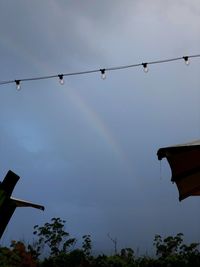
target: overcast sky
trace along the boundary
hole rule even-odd
[[[181,61],[149,66],[149,71],[146,75],[141,67],[118,71],[108,72],[106,80],[102,80],[99,73],[67,77],[62,87],[57,79],[23,82],[21,91],[17,91],[14,84],[0,86],[0,123],[1,127],[0,142],[0,175],[3,179],[9,169],[15,172],[21,177],[14,191],[13,196],[45,205],[45,212],[27,208],[17,209],[10,222],[0,243],[7,244],[13,239],[23,239],[32,241],[33,225],[46,223],[53,217],[59,217],[66,220],[66,230],[79,239],[84,234],[91,234],[95,251],[113,252],[113,243],[107,238],[107,233],[118,240],[118,248],[127,247],[151,252],[154,234],[173,235],[183,231],[186,242],[200,242],[200,216],[199,212],[200,198],[191,197],[179,203],[177,187],[170,182],[171,174],[169,166],[165,160],[160,164],[156,155],[158,148],[199,139],[200,133],[200,92],[199,67],[200,61],[197,57],[187,66]],[[37,0],[33,1],[21,0],[0,0],[0,81],[9,80],[104,68],[195,54],[200,54],[200,6],[198,0],[122,0],[76,0]]]

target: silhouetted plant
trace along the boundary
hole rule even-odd
[[[134,250],[131,248],[124,248],[122,249],[121,250],[121,256],[128,265],[131,264],[135,263],[134,262]]]
[[[37,263],[29,251],[27,251],[26,246],[22,243],[24,242],[16,241],[12,241],[10,247],[11,248],[0,248],[0,266],[3,267],[36,267],[37,265]]]
[[[42,226],[34,225],[34,234],[39,238],[33,244],[27,246],[22,242],[12,241],[10,248],[0,247],[0,266],[3,267],[79,267],[193,267],[200,266],[200,253],[198,249],[199,243],[192,243],[188,245],[183,244],[183,235],[182,233],[164,238],[159,235],[156,235],[153,243],[156,249],[156,253],[157,257],[149,257],[143,256],[135,258],[134,250],[130,248],[123,248],[119,254],[111,255],[112,256],[101,255],[94,257],[91,252],[92,248],[92,244],[90,235],[84,235],[83,237],[82,248],[76,249],[73,247],[76,241],[75,237],[71,239],[69,233],[64,230],[65,221],[58,218],[52,218],[50,223],[46,223]],[[46,246],[50,249],[50,255],[45,258],[38,260],[42,249]]]
[[[85,235],[81,238],[83,238],[82,247],[84,253],[87,258],[89,258],[90,255],[91,257],[91,251],[92,247],[91,243],[91,239],[90,235]]]
[[[162,239],[163,238],[159,235],[156,235],[154,239],[154,245],[156,248],[156,255],[158,255],[160,257],[164,258],[170,255],[174,255],[175,254],[179,251],[181,243],[182,243],[183,239],[182,240],[183,235],[182,233],[178,233],[175,237],[171,236],[166,237],[168,238]]]
[[[56,256],[60,253],[66,253],[69,249],[69,248],[75,244],[76,240],[75,238],[69,238],[69,233],[64,230],[64,227],[65,221],[60,219],[61,218],[52,218],[50,223],[46,223],[42,226],[35,225],[33,234],[38,236],[39,240],[38,241],[38,248],[37,252],[46,245],[49,247],[51,256]]]
[[[156,235],[154,240],[154,244],[156,247],[156,254],[158,255],[158,259],[157,262],[158,266],[174,266],[178,267],[178,266],[182,267],[187,266],[200,266],[200,254],[197,248],[199,244],[197,243],[192,243],[189,245],[182,244],[183,240],[183,235],[184,234],[180,233],[175,236],[168,236],[167,238],[163,239],[160,235]]]

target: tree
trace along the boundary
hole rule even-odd
[[[114,252],[116,256],[117,254],[117,238],[112,238],[109,233],[107,235],[110,240],[111,240],[114,245]]]
[[[163,239],[160,235],[156,235],[154,239],[154,245],[156,248],[156,254],[158,257],[158,266],[182,266],[180,267],[189,266],[200,266],[200,254],[198,249],[197,248],[199,244],[197,243],[191,243],[190,245],[186,245],[182,243],[183,241],[183,233],[179,233],[175,236],[169,236]]]
[[[37,250],[38,252],[47,245],[50,250],[50,255],[53,256],[57,256],[61,253],[66,253],[68,252],[70,247],[71,247],[76,244],[76,239],[74,238],[69,238],[69,233],[64,230],[64,227],[65,221],[60,219],[61,218],[52,218],[50,223],[46,223],[42,226],[35,225],[33,234],[38,236],[39,240],[38,241],[38,245]]]
[[[19,267],[35,267],[37,266],[37,262],[36,261],[32,255],[26,248],[26,247],[22,242],[18,241],[12,241],[10,247],[10,248],[1,247],[0,250],[0,266],[3,267],[14,267],[12,266]]]
[[[135,259],[134,254],[134,250],[131,248],[124,248],[122,249],[121,250],[121,256],[127,264],[133,264],[134,262],[134,257]]]
[[[84,253],[87,259],[88,258],[91,256],[91,251],[92,247],[91,243],[91,239],[90,235],[85,235],[81,238],[83,238],[82,247]]]
[[[156,255],[160,256],[158,257],[166,258],[167,256],[176,254],[179,251],[181,243],[182,243],[183,239],[183,235],[182,233],[178,233],[175,237],[171,236],[169,236],[164,239],[159,235],[156,235],[154,239],[154,245],[156,248]]]

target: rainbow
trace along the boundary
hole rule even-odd
[[[81,113],[96,132],[104,141],[108,147],[110,147],[113,154],[117,159],[125,168],[128,173],[132,172],[131,169],[129,162],[122,150],[120,146],[116,141],[114,136],[112,133],[97,113],[90,106],[86,101],[83,96],[80,95],[77,90],[70,88],[70,91],[68,87],[68,95],[74,106],[75,105],[81,112]]]
[[[109,128],[103,121],[101,117],[94,111],[86,101],[83,96],[80,95],[77,90],[71,87],[68,82],[67,89],[67,95],[71,100],[74,105],[81,111],[81,113],[96,132],[106,143],[120,163],[122,164],[129,173],[132,173],[131,166],[122,149]],[[32,55],[17,43],[13,44],[11,39],[4,35],[4,38],[1,39],[1,44],[5,46],[13,52],[19,54],[18,52],[20,51],[20,56],[25,60],[29,59],[32,64],[32,68],[34,65],[36,69],[48,69],[50,72],[50,67],[45,63],[39,60],[35,59],[34,55]],[[15,77],[18,78],[20,77]]]

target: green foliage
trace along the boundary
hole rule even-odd
[[[90,258],[89,257],[91,254],[92,245],[91,244],[91,239],[90,235],[85,235],[81,238],[83,238],[82,247],[84,254],[86,257],[86,258]]]
[[[11,248],[1,247],[0,250],[0,266],[3,267],[35,267],[37,266],[37,262],[36,261],[30,252],[28,251],[23,243],[19,241],[18,242],[14,241],[12,241],[10,247]]]
[[[42,226],[35,225],[33,234],[38,236],[39,240],[38,241],[38,245],[36,251],[37,255],[39,253],[41,249],[45,247],[46,244],[49,247],[51,256],[56,256],[60,254],[61,253],[66,253],[70,247],[74,245],[77,239],[73,238],[69,238],[69,233],[64,230],[64,227],[65,221],[60,219],[61,218],[52,218],[50,223],[46,223]]]
[[[135,266],[135,261],[134,250],[131,248],[123,248],[122,250],[121,248],[121,253],[120,257],[124,260],[123,261],[126,265],[127,266]]]
[[[182,266],[180,267],[187,266],[200,266],[200,253],[198,249],[197,248],[199,244],[197,243],[191,243],[190,245],[182,244],[183,240],[183,233],[179,233],[175,236],[167,236],[169,237],[163,239],[160,235],[156,235],[154,239],[154,245],[156,248],[156,254],[158,257],[157,264],[160,266]]]
[[[65,221],[58,218],[52,218],[50,223],[46,223],[42,226],[34,225],[34,234],[38,239],[33,244],[26,247],[23,242],[12,241],[10,248],[0,247],[0,266],[3,267],[194,267],[200,266],[200,253],[198,249],[199,243],[192,243],[188,245],[183,243],[183,234],[179,233],[174,236],[163,237],[159,235],[155,235],[153,244],[156,250],[156,257],[135,257],[133,248],[123,248],[120,253],[109,256],[106,255],[92,256],[92,243],[90,235],[83,235],[82,247],[78,249],[73,247],[75,245],[76,239],[70,237],[69,233],[64,230],[65,225]],[[48,247],[50,254],[44,258],[39,260],[39,256],[45,247]]]
[[[168,238],[162,239],[163,238],[159,235],[156,235],[154,239],[154,244],[156,248],[156,255],[157,255],[162,258],[165,258],[171,255],[173,255],[177,253],[180,249],[180,246],[183,240],[183,238],[182,240],[183,235],[182,233],[178,233],[175,237],[171,236],[166,237]]]

